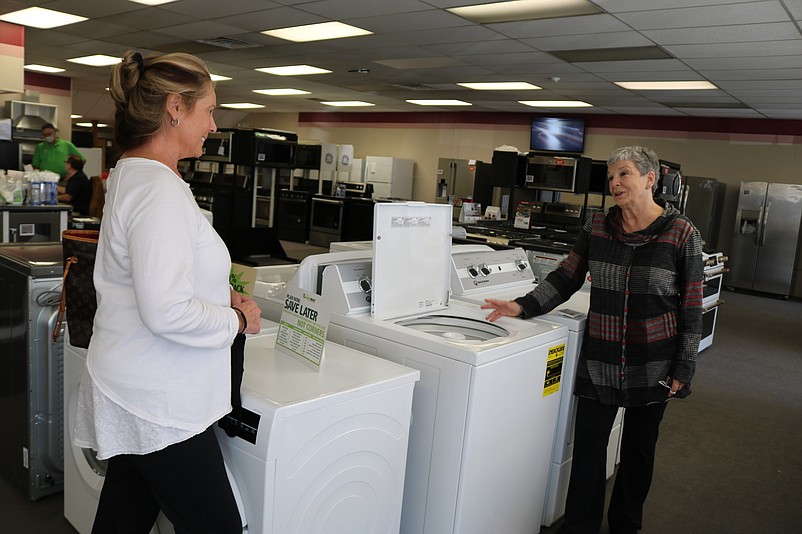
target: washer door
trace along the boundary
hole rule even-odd
[[[423,316],[396,322],[396,324],[440,337],[452,342],[469,342],[486,341],[509,336],[509,332],[504,328],[489,322],[470,318],[436,314]]]
[[[66,421],[69,429],[70,443],[65,444],[65,448],[69,448],[80,475],[81,480],[85,485],[95,500],[99,499],[107,468],[107,461],[97,459],[95,451],[91,449],[85,449],[73,445],[74,431],[74,421],[76,420],[77,408],[78,386],[77,384],[70,393],[68,410],[69,416]]]

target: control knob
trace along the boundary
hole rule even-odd
[[[480,266],[480,271],[483,276],[489,276],[491,273],[491,269],[486,265],[488,264],[484,264]]]
[[[475,265],[469,265],[467,268],[467,272],[470,277],[472,278],[476,278],[479,274],[479,273]]]

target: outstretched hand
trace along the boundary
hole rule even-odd
[[[481,305],[481,309],[488,310],[493,310],[487,315],[486,319],[491,322],[496,320],[503,316],[516,317],[520,316],[524,311],[518,302],[493,299],[485,299],[485,304]]]

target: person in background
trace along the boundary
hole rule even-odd
[[[86,159],[76,147],[69,141],[59,138],[57,129],[50,123],[46,123],[41,128],[44,141],[36,145],[32,162],[32,165],[35,169],[46,170],[56,173],[62,178],[66,177],[67,171],[65,162],[68,155],[75,155],[83,161]]]
[[[57,201],[72,204],[74,211],[82,215],[87,215],[89,211],[89,205],[92,193],[90,180],[83,171],[84,161],[76,155],[69,155],[65,161],[67,172],[63,181],[63,185],[57,185]]]
[[[606,474],[606,450],[610,432],[619,407],[626,407],[619,465],[607,517],[611,534],[633,534],[642,528],[643,506],[651,484],[658,431],[668,400],[689,396],[702,328],[703,269],[701,235],[689,220],[666,201],[653,199],[659,165],[657,155],[648,148],[633,146],[616,149],[607,161],[609,190],[616,204],[607,214],[597,213],[587,221],[570,255],[532,292],[511,302],[489,299],[481,308],[492,310],[487,317],[491,322],[502,316],[532,317],[548,312],[566,300],[583,285],[587,271],[592,275],[588,325],[579,359],[574,393],[578,398],[572,468],[564,521],[558,532],[562,534],[598,534],[604,513]]]
[[[120,63],[112,67],[109,92],[116,105],[114,135],[122,155],[110,174],[94,270],[97,306],[85,369],[81,380],[73,442],[77,446],[97,450],[97,458],[109,460],[93,528],[93,533],[148,533],[161,510],[179,532],[241,533],[242,523],[212,424],[231,411],[231,345],[240,334],[260,332],[260,310],[253,300],[233,292],[228,285],[231,261],[224,243],[201,212],[177,168],[179,159],[200,157],[206,136],[217,129],[213,116],[217,100],[208,69],[200,59],[188,54],[174,53],[144,57],[129,50]]]

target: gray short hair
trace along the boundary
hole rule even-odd
[[[657,188],[660,174],[659,169],[660,165],[659,160],[655,152],[648,148],[636,145],[634,146],[627,146],[616,149],[609,157],[607,161],[608,166],[620,161],[632,161],[642,176],[651,171],[655,173],[655,181],[652,187],[652,191],[655,192]]]

